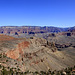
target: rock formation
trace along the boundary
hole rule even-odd
[[[0,59],[0,63],[1,63],[5,62],[3,63],[5,64],[12,68],[12,67],[14,68],[18,68],[22,71],[28,71],[26,70],[33,71],[46,71],[50,69],[53,70],[62,70],[60,69],[65,68],[69,66],[74,66],[75,62],[74,58],[73,54],[74,56],[74,52],[72,53],[73,52],[69,53],[68,51],[66,55],[66,52],[60,51],[58,51],[57,47],[56,49],[56,44],[54,42],[52,43],[46,40],[47,39],[33,37],[33,39],[29,39],[28,37],[28,39],[24,38],[15,38],[8,36],[4,35],[0,35],[0,38],[1,40],[2,36],[4,40],[1,41],[0,39],[0,55],[2,53],[6,54],[5,55],[5,56],[1,58]],[[9,40],[6,39],[9,38]],[[5,61],[3,61],[4,59]],[[7,37],[4,37],[5,36]]]

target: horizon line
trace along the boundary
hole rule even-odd
[[[39,26],[35,25],[37,26],[33,25],[19,25],[21,26],[17,25],[19,26],[15,25],[16,26],[12,25],[8,25],[4,26],[0,26],[1,27],[25,27],[23,26],[28,27],[53,27],[64,28],[70,28],[70,26],[66,27],[54,26],[45,26],[47,25],[41,26]],[[75,26],[71,26],[71,27],[75,27]]]

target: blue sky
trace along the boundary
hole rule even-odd
[[[35,25],[33,26],[48,26],[63,27],[70,27],[75,26],[75,0],[0,0],[0,26],[22,26],[26,25],[27,27],[27,25],[31,26]]]

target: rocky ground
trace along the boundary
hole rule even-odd
[[[38,72],[41,71],[48,71],[50,69],[51,71],[55,70],[59,71],[57,70],[62,70],[64,68],[71,67],[75,65],[75,58],[74,60],[75,56],[75,44],[70,45],[66,47],[67,46],[61,47],[59,46],[61,46],[65,43],[66,46],[66,43],[69,43],[67,42],[71,43],[75,41],[74,36],[72,40],[71,38],[73,37],[67,37],[67,40],[65,35],[65,38],[64,36],[60,36],[60,38],[55,36],[49,36],[47,40],[45,37],[45,39],[43,38],[33,37],[26,39],[28,38],[16,38],[5,35],[0,35],[0,65],[5,66],[8,70],[8,67],[15,69],[13,70],[17,69],[16,70],[20,69],[20,71],[24,71],[22,72],[28,71],[28,70],[33,72],[38,71]],[[54,38],[53,39],[53,40],[50,39]],[[70,38],[71,40],[71,41],[69,40]],[[61,43],[62,45],[60,45]]]

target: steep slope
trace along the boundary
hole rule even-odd
[[[0,62],[2,65],[6,65],[6,67],[9,67],[18,68],[22,71],[28,71],[26,70],[33,71],[47,71],[48,69],[55,70],[60,70],[67,67],[72,66],[74,66],[75,65],[75,61],[74,57],[75,57],[73,53],[73,56],[71,51],[71,54],[64,51],[65,52],[61,51],[58,51],[56,47],[55,48],[55,43],[51,43],[46,40],[42,38],[34,38],[30,39],[20,38],[22,39],[7,40],[9,41],[3,40],[5,41],[0,41],[0,54],[7,56],[5,57],[0,58]],[[7,37],[4,37],[4,38],[5,39]],[[3,36],[4,36],[6,35],[2,35]],[[0,36],[1,38],[1,35]]]

